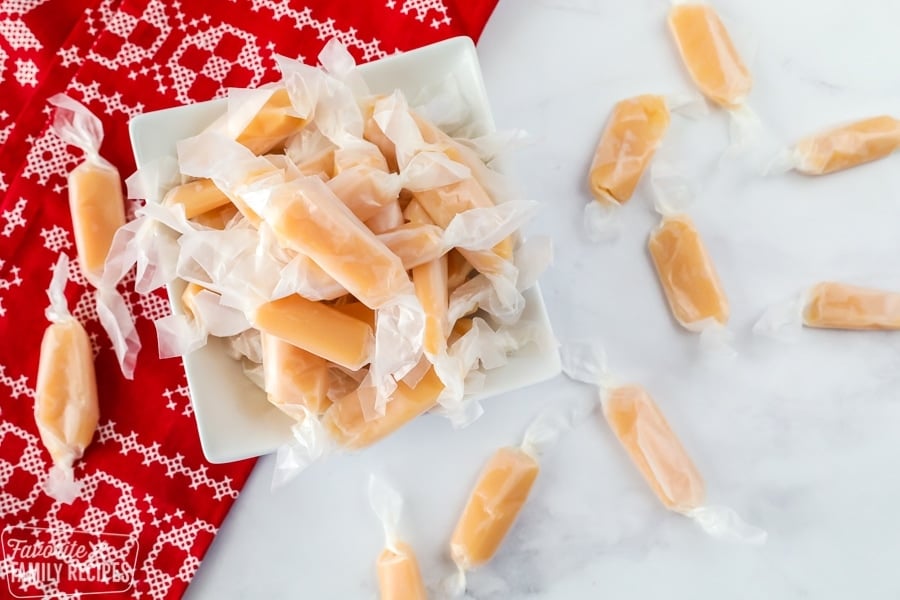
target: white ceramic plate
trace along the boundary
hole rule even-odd
[[[268,403],[263,392],[245,377],[238,363],[226,355],[224,340],[211,338],[206,346],[184,357],[184,364],[204,455],[212,463],[223,463],[270,453],[290,439],[291,420]],[[437,85],[450,75],[456,79],[460,90],[470,107],[474,127],[482,134],[491,132],[495,129],[474,45],[468,37],[458,37],[361,66],[360,70],[373,93],[389,93],[400,88],[411,100],[424,86]],[[527,303],[522,320],[541,324],[537,340],[514,354],[505,366],[488,372],[483,391],[476,396],[481,399],[512,391],[549,379],[559,373],[560,365],[553,334],[539,289],[535,286],[524,293]],[[177,141],[197,134],[225,111],[225,100],[217,100],[138,115],[130,121],[130,135],[138,169],[164,156],[175,157]],[[169,298],[180,298],[185,283],[178,281],[169,286]],[[180,302],[172,302],[172,312],[182,313]]]

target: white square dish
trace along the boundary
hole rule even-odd
[[[264,393],[244,376],[239,364],[227,355],[225,341],[211,337],[206,346],[184,357],[184,365],[204,454],[211,463],[224,463],[269,453],[290,440],[292,420],[268,403]],[[449,75],[456,79],[461,93],[469,105],[474,127],[481,135],[495,130],[474,45],[468,37],[457,37],[409,52],[395,55],[360,66],[360,71],[373,93],[389,93],[399,88],[412,99],[424,87],[438,84]],[[556,376],[560,371],[560,363],[549,321],[539,289],[535,287],[525,292],[526,307],[521,320],[539,324],[536,340],[512,355],[505,366],[487,372],[484,388],[476,397],[481,399],[519,389]],[[139,169],[158,159],[168,156],[175,157],[177,141],[197,134],[225,111],[225,100],[217,100],[138,115],[131,120],[129,128],[136,162]],[[168,288],[169,298],[179,298],[184,288],[184,282],[175,282]],[[176,301],[171,303],[173,312],[182,313],[180,303]]]

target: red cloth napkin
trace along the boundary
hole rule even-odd
[[[106,135],[101,153],[127,177],[134,169],[126,125],[131,117],[142,112],[224,96],[227,86],[255,86],[277,78],[272,52],[313,61],[327,39],[338,37],[361,62],[458,35],[477,38],[497,0],[360,0],[342,3],[317,0],[0,0],[0,190],[5,194],[0,202],[0,547],[0,596],[84,597],[75,593],[111,592],[105,598],[180,598],[255,461],[212,466],[202,457],[181,362],[157,359],[152,320],[168,313],[168,301],[162,293],[142,297],[125,289],[144,344],[133,381],[124,380],[93,309],[92,292],[74,262],[66,293],[72,313],[86,326],[93,343],[102,417],[96,437],[75,472],[85,487],[70,506],[54,502],[42,489],[51,462],[38,437],[33,415],[34,388],[51,270],[60,253],[76,256],[66,196],[66,173],[83,159],[76,149],[65,146],[48,130],[48,96],[62,91],[81,101],[103,119]],[[71,569],[75,563],[90,567],[86,572]]]

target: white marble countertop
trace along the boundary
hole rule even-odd
[[[532,496],[495,561],[470,577],[470,596],[480,599],[666,598],[897,598],[900,594],[900,469],[900,334],[805,331],[798,344],[781,344],[755,338],[749,331],[762,310],[819,280],[834,279],[900,290],[900,156],[818,180],[790,174],[762,179],[740,162],[719,160],[728,140],[726,115],[718,111],[696,122],[674,117],[665,152],[696,183],[700,198],[690,211],[708,246],[730,298],[738,359],[710,364],[698,359],[698,338],[681,330],[669,315],[645,249],[647,234],[657,221],[642,190],[624,210],[623,233],[615,243],[590,245],[581,233],[581,212],[588,199],[584,176],[600,131],[615,101],[639,93],[692,90],[665,27],[666,0],[501,0],[477,48],[498,126],[527,128],[534,141],[510,159],[518,180],[543,209],[530,231],[554,236],[557,258],[541,284],[559,340],[591,337],[603,342],[615,371],[649,388],[707,479],[710,501],[729,505],[770,534],[764,547],[747,547],[712,540],[688,520],[663,509],[597,415],[587,419],[546,455]],[[466,430],[454,431],[442,418],[427,416],[372,450],[315,465],[276,496],[269,491],[274,459],[262,459],[214,542],[186,598],[375,598],[374,561],[384,541],[365,494],[368,472],[382,473],[407,496],[404,535],[417,550],[425,578],[432,586],[451,571],[446,542],[480,466],[498,446],[517,443],[525,427],[544,406],[587,398],[593,390],[563,378],[486,402],[486,415]],[[900,3],[886,0],[716,0],[717,7],[758,49],[749,62],[756,81],[749,103],[785,142],[845,120],[884,113],[900,114]]]

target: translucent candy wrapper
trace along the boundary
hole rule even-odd
[[[250,205],[272,228],[283,246],[310,257],[347,290],[371,308],[377,308],[396,296],[412,292],[412,285],[400,259],[387,248],[331,191],[319,178],[305,178],[245,195]]]
[[[900,293],[835,282],[824,282],[811,287],[797,297],[768,309],[754,327],[754,332],[791,342],[798,336],[802,327],[850,330],[872,330],[891,331],[900,330]]]
[[[360,394],[358,388],[343,396],[335,398],[320,420],[307,410],[305,418],[293,426],[293,441],[279,449],[276,464],[273,487],[279,487],[294,477],[309,465],[338,450],[357,450],[371,445],[385,438],[416,418],[436,406],[443,386],[433,369],[429,369],[414,386],[400,380],[385,408],[384,415],[374,419],[367,419],[365,415],[375,413],[374,395]]]
[[[662,143],[669,126],[670,112],[675,111],[692,114],[705,110],[705,102],[702,97],[678,96],[643,95],[623,100],[616,104],[599,141],[589,171],[589,187],[595,200],[585,206],[585,225],[588,236],[593,242],[617,236],[618,231],[618,217],[620,207],[630,200],[639,182]]]
[[[187,285],[181,299],[185,309],[183,314],[174,313],[155,321],[158,343],[159,358],[169,358],[185,355],[205,345],[210,334],[219,337],[228,337],[237,335],[250,328],[250,324],[242,311],[223,305],[221,295],[194,283]]]
[[[550,447],[555,444],[560,434],[572,427],[571,419],[548,413],[538,417],[529,427],[520,446],[499,448],[484,466],[453,532],[450,542],[451,557],[458,569],[457,574],[444,582],[445,589],[451,597],[462,595],[466,587],[466,572],[486,563],[495,555],[528,498],[540,470],[538,458]]]
[[[81,149],[85,154],[85,160],[68,174],[68,193],[79,264],[85,277],[97,290],[95,297],[97,313],[102,326],[109,336],[123,374],[128,379],[132,379],[137,355],[141,346],[128,305],[115,289],[115,285],[103,280],[105,263],[110,253],[116,231],[126,223],[121,179],[117,169],[98,154],[103,138],[102,122],[84,106],[68,96],[57,94],[47,101],[57,107],[51,128],[62,140]]]
[[[263,333],[261,337],[262,361],[264,373],[264,386],[269,402],[298,421],[302,421],[308,411],[316,415],[323,413],[331,403],[328,398],[329,378],[328,361],[269,334]]]
[[[282,86],[271,85],[256,89],[231,89],[229,93],[226,113],[206,130],[218,133],[243,145],[254,154],[264,154],[281,144],[288,138],[304,127],[312,109],[312,105],[308,105],[305,109],[298,110],[287,90]]]
[[[486,371],[506,365],[508,355],[532,340],[531,331],[526,323],[517,323],[515,327],[499,327],[495,330],[482,318],[476,317],[471,320],[471,326],[461,337],[451,344],[445,354],[429,357],[444,388],[438,400],[440,408],[437,412],[447,417],[455,427],[460,428],[470,424],[484,413],[480,404],[466,397],[478,392],[483,384],[484,373],[478,367]]]
[[[417,560],[412,547],[400,539],[398,530],[403,507],[403,500],[399,493],[383,481],[372,475],[369,480],[369,498],[371,507],[384,528],[385,538],[385,549],[379,554],[376,565],[381,600],[427,600],[427,594],[422,578]]]
[[[60,254],[47,292],[50,302],[46,315],[51,324],[46,329],[42,340],[35,395],[34,415],[40,436],[53,462],[44,490],[58,502],[70,503],[79,495],[81,487],[74,479],[73,463],[82,457],[93,437],[98,423],[99,411],[92,350],[89,338],[82,325],[69,312],[64,291],[68,276],[69,263],[66,255]]]
[[[697,87],[708,99],[730,112],[732,119],[731,135],[732,139],[732,150],[743,150],[756,138],[761,128],[758,118],[745,102],[752,88],[753,82],[749,70],[738,52],[732,39],[714,8],[705,3],[674,0],[668,19],[669,27],[684,64]]]
[[[349,140],[362,138],[363,128],[363,117],[352,88],[344,81],[325,70],[312,67],[286,57],[276,56],[276,61],[291,101],[298,112],[304,112],[309,105],[313,107],[312,121],[324,136],[340,147]],[[335,56],[334,48],[326,48],[320,57],[325,56],[327,62]],[[350,70],[338,69],[345,75],[350,76]]]
[[[575,380],[597,386],[603,415],[616,437],[648,484],[666,508],[691,518],[713,537],[747,543],[763,543],[767,536],[766,532],[745,522],[730,508],[706,504],[705,482],[694,463],[647,391],[639,385],[619,382],[608,372],[605,354],[596,344],[575,343],[563,346],[561,354],[564,374]]]
[[[313,124],[306,127],[292,137],[285,147],[285,155],[304,175],[313,176],[319,176],[326,180],[330,179],[334,173],[334,161],[335,145],[318,130]]]
[[[879,116],[854,122],[802,139],[792,148],[779,155],[768,167],[768,172],[782,172],[792,169],[807,175],[823,175],[847,169],[884,158],[897,151],[900,146],[900,120],[890,116]]]

